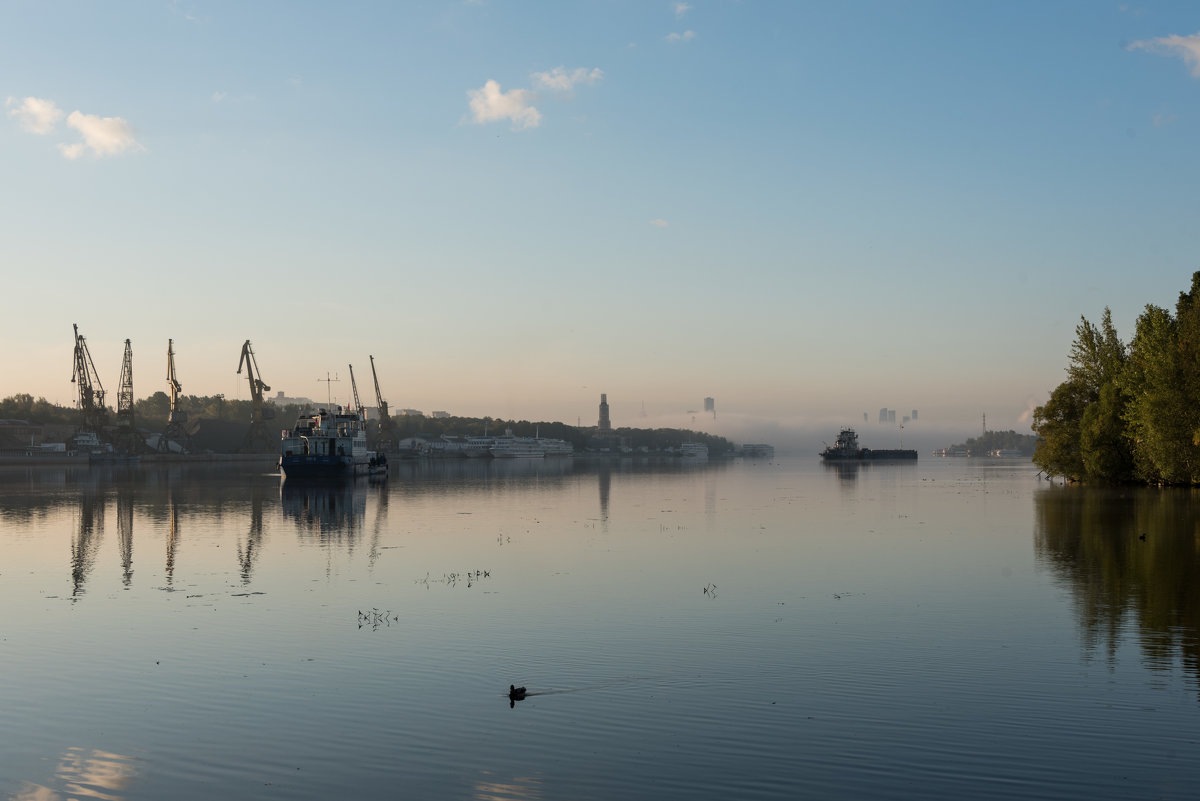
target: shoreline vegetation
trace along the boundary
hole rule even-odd
[[[1149,303],[1137,320],[1133,337],[1127,344],[1121,340],[1112,323],[1110,310],[1106,308],[1098,326],[1082,317],[1070,352],[1067,379],[1052,391],[1049,400],[1033,412],[1033,428],[1040,439],[1032,461],[1047,474],[1074,482],[1192,486],[1200,485],[1200,271],[1193,273],[1190,290],[1180,293],[1174,312]]]
[[[403,415],[391,417],[393,443],[412,437],[439,438],[444,434],[468,437],[503,434],[507,429],[520,438],[538,436],[568,441],[577,453],[606,453],[663,454],[677,451],[684,442],[699,442],[707,445],[710,457],[733,455],[739,449],[724,437],[686,429],[657,429],[617,428],[598,436],[596,429],[557,422],[538,422],[459,417],[434,418],[422,415]],[[0,399],[0,451],[26,449],[34,442],[68,442],[80,427],[80,411],[72,406],[61,406],[24,393]],[[181,396],[182,405],[189,415],[188,431],[192,454],[242,453],[254,408],[251,400],[231,400],[219,396]],[[157,392],[133,403],[135,424],[143,440],[166,430],[170,400],[164,392]],[[307,409],[290,403],[281,407],[267,403],[273,415],[265,424],[268,432],[283,429]],[[369,421],[368,441],[373,448],[382,445],[385,438],[376,419]],[[262,452],[277,454],[278,442],[271,442],[272,449]],[[115,420],[115,413],[109,408],[109,420]]]

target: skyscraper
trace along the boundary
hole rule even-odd
[[[609,406],[606,397],[606,393],[602,393],[599,408],[599,413],[598,428],[601,433],[607,433],[611,431],[611,425],[609,413]]]

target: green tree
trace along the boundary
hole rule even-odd
[[[1121,383],[1129,401],[1124,416],[1128,438],[1132,443],[1135,475],[1141,480],[1158,483],[1182,483],[1192,481],[1188,450],[1192,448],[1194,426],[1190,424],[1181,365],[1177,322],[1168,311],[1149,304],[1138,320],[1130,351],[1130,361]]]

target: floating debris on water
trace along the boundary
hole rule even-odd
[[[439,579],[428,572],[424,578],[414,580],[416,584],[423,585],[428,589],[431,584],[444,584],[448,586],[456,586],[463,583],[469,588],[483,580],[490,577],[490,570],[476,570],[463,573],[453,572],[443,574]]]

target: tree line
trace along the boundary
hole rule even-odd
[[[1033,428],[1040,437],[1033,461],[1047,473],[1077,481],[1179,485],[1200,485],[1200,271],[1193,274],[1190,291],[1181,293],[1173,311],[1149,304],[1138,318],[1130,343],[1122,342],[1112,323],[1110,310],[1106,308],[1098,326],[1081,317],[1070,353],[1066,380],[1053,390],[1048,401],[1034,411]]]
[[[539,436],[569,441],[577,451],[586,449],[594,431],[558,422],[537,422],[465,417],[434,418],[421,415],[393,417],[395,440],[420,435],[436,438],[444,434],[467,436],[500,435],[510,428],[516,436]],[[679,429],[636,429],[622,428],[612,432],[633,449],[645,448],[654,451],[676,448],[684,442],[698,441],[707,444],[711,455],[733,452],[734,445],[723,437]],[[17,419],[39,424],[79,425],[80,414],[77,408],[50,403],[43,396],[35,399],[30,394],[17,394],[0,400],[0,419]],[[188,395],[180,397],[181,407],[189,413],[188,427],[194,430],[204,420],[249,424],[254,404],[251,400],[230,400],[221,395],[205,396]],[[134,403],[134,418],[136,427],[148,432],[160,432],[166,428],[170,403],[166,393],[159,391]],[[267,407],[274,413],[273,428],[290,427],[305,408],[291,404],[280,407],[268,402]],[[376,420],[372,422],[367,431],[372,445],[383,435]],[[109,421],[115,423],[115,411],[109,407]]]

